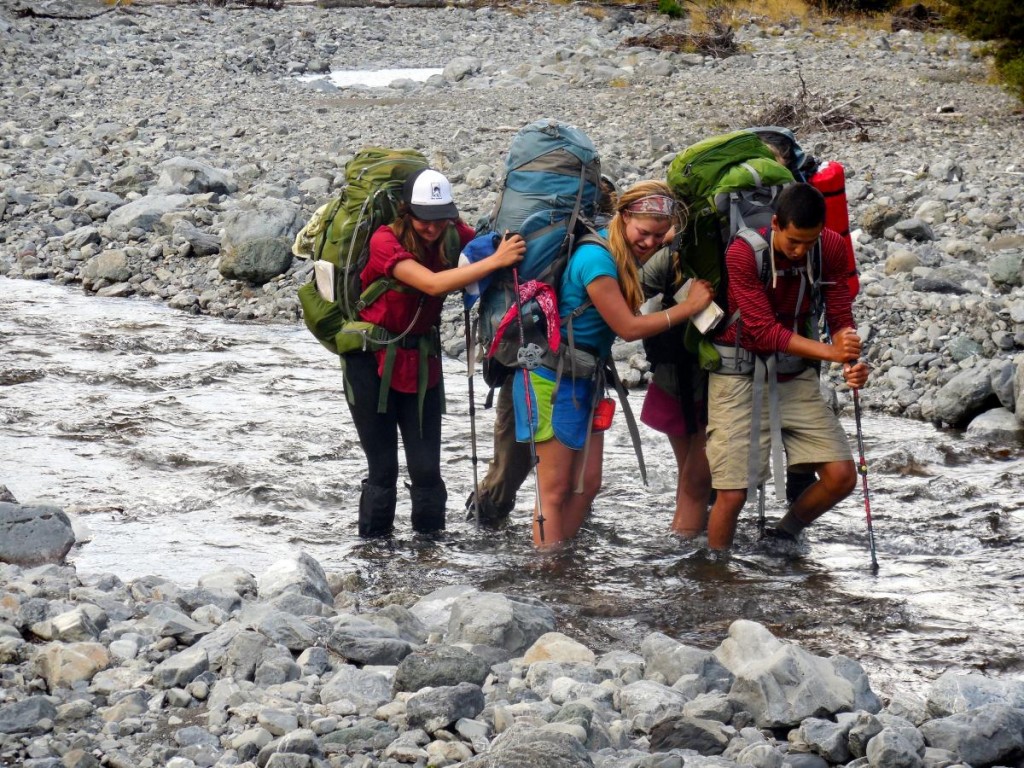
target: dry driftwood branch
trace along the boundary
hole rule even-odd
[[[861,95],[857,94],[839,103],[833,103],[829,98],[810,91],[801,73],[796,72],[802,86],[795,100],[791,102],[779,102],[756,116],[750,124],[759,125],[777,125],[789,128],[796,133],[809,129],[822,130],[829,133],[842,130],[857,130],[856,141],[868,141],[866,126],[880,123],[880,119],[854,115],[850,107],[860,100]]]

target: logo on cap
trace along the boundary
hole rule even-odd
[[[439,200],[443,199],[442,189],[440,183],[434,182],[431,185],[431,199],[435,200]]]

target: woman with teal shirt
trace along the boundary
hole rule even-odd
[[[652,315],[638,315],[643,296],[638,269],[659,249],[670,232],[682,223],[679,207],[666,183],[644,180],[624,192],[616,202],[615,213],[604,231],[602,244],[588,242],[577,248],[570,258],[559,289],[559,308],[563,339],[572,339],[572,349],[564,342],[557,354],[548,353],[542,366],[529,372],[530,397],[527,401],[525,377],[515,376],[513,392],[517,439],[524,443],[531,439],[530,417],[533,422],[532,439],[536,442],[539,501],[534,518],[534,544],[541,548],[551,548],[573,538],[581,527],[600,488],[602,479],[603,435],[600,425],[590,430],[595,406],[603,393],[598,390],[599,372],[610,357],[612,342],[617,335],[628,341],[650,337],[684,321],[708,305],[714,296],[709,282],[697,281],[684,302]],[[543,530],[539,522],[539,511],[544,514]]]

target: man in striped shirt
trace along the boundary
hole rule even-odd
[[[780,195],[770,228],[733,239],[726,253],[728,308],[725,316],[734,319],[714,342],[723,357],[723,366],[709,377],[707,450],[716,497],[708,522],[708,545],[711,550],[727,550],[733,542],[737,519],[750,491],[766,478],[771,444],[770,416],[778,416],[789,466],[812,469],[819,478],[794,501],[783,518],[766,535],[795,541],[801,530],[848,495],[856,485],[856,469],[843,427],[819,394],[819,361],[840,363],[848,386],[860,389],[867,381],[868,367],[858,360],[862,349],[852,316],[843,240],[837,233],[824,229],[825,205],[822,195],[807,183],[789,185]],[[817,301],[822,300],[831,340],[819,341]]]

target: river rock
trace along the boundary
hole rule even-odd
[[[759,727],[797,726],[804,718],[825,716],[853,708],[855,699],[853,687],[849,681],[840,675],[828,660],[814,656],[801,648],[779,641],[763,625],[740,619],[730,624],[729,637],[713,652],[719,662],[736,677],[729,694],[737,704],[753,715]]]
[[[0,561],[27,566],[62,562],[76,541],[70,520],[61,509],[51,506],[27,506],[0,500]]]
[[[1010,288],[1024,284],[1024,253],[999,253],[988,259],[988,272],[989,278],[994,285],[1001,288]]]
[[[940,389],[936,397],[934,411],[934,418],[953,426],[962,426],[981,411],[983,405],[993,394],[991,380],[987,370],[977,367],[962,371],[956,375]]]
[[[684,716],[673,716],[657,722],[650,731],[650,749],[655,752],[666,752],[676,748],[691,749],[702,755],[720,755],[729,743],[729,737],[724,733],[720,722]]]
[[[871,768],[924,768],[922,745],[921,755],[908,740],[897,730],[884,728],[867,744],[866,757]]]
[[[397,691],[417,691],[423,688],[439,686],[451,686],[463,682],[483,685],[489,672],[489,666],[483,659],[457,646],[437,645],[414,650],[402,659],[396,670],[393,689]]]
[[[1002,704],[1024,710],[1024,681],[1011,679],[1005,680],[995,679],[976,673],[965,674],[952,671],[944,672],[933,684],[928,691],[926,702],[928,714],[933,718],[941,718],[979,708],[989,704]]]
[[[1015,415],[1019,423],[1024,424],[1024,355],[1019,355],[1014,359],[1015,371],[1013,381],[1013,389],[1015,405]]]
[[[107,218],[107,225],[120,236],[136,230],[144,233],[152,231],[164,215],[171,212],[186,209],[189,203],[189,196],[178,194],[163,195],[159,194],[153,194],[128,203],[115,209]]]
[[[42,733],[51,729],[57,717],[57,709],[47,696],[29,696],[22,700],[0,705],[0,733],[4,734],[23,733]]]
[[[237,186],[230,177],[230,173],[213,167],[198,160],[178,156],[164,161],[157,166],[160,172],[156,186],[162,193],[191,195],[209,192],[220,194],[231,194],[237,190]]]
[[[390,684],[387,678],[377,672],[362,670],[348,664],[342,664],[324,684],[320,692],[320,701],[325,704],[336,704],[341,701],[350,704],[354,711],[365,713],[371,712],[391,699],[390,692]]]
[[[521,597],[514,598],[495,593],[478,592],[457,598],[452,605],[446,641],[450,644],[462,643],[479,644],[502,648],[513,654],[521,654],[544,633],[553,631],[555,627],[554,613],[537,599]]]
[[[1004,446],[1024,443],[1024,424],[1018,422],[1013,412],[1003,407],[998,407],[985,412],[975,417],[969,422],[965,432],[967,436],[987,443]]]
[[[352,616],[340,616],[332,622],[334,630],[326,640],[327,647],[349,661],[361,664],[382,665],[396,665],[412,651],[411,645],[391,631],[363,618]]]
[[[219,261],[219,272],[227,279],[242,280],[257,284],[262,284],[286,272],[292,261],[291,242],[283,238],[253,238],[226,248]]]
[[[886,229],[893,226],[902,219],[903,213],[898,209],[892,206],[884,204],[871,205],[860,214],[859,224],[862,229],[873,237],[881,237]]]
[[[406,717],[409,724],[414,727],[421,727],[430,734],[448,726],[461,718],[474,718],[484,709],[485,701],[480,686],[464,682],[453,686],[442,686],[421,691],[410,697],[406,704]]]
[[[885,274],[889,275],[903,273],[909,273],[921,265],[920,259],[915,252],[905,249],[900,249],[893,253],[886,259],[884,268]]]
[[[549,632],[538,638],[527,650],[524,655],[524,663],[531,664],[536,661],[577,662],[591,664],[595,662],[595,654],[589,648],[559,632]]]
[[[1024,709],[995,703],[984,705],[978,708],[926,722],[920,728],[929,746],[945,749],[956,754],[960,760],[971,765],[993,765],[1020,753],[1024,748]]]
[[[436,590],[422,597],[411,606],[410,610],[423,624],[429,632],[443,632],[447,631],[454,603],[461,597],[478,592],[477,588],[470,585],[461,584],[448,586]]]
[[[673,686],[683,675],[693,675],[700,679],[702,692],[710,690],[728,691],[732,683],[732,675],[718,660],[713,654],[707,651],[687,646],[660,633],[652,633],[646,637],[641,645],[641,652],[644,658],[646,678],[663,681],[666,685]]]
[[[261,600],[269,600],[284,592],[293,592],[315,598],[328,605],[333,604],[333,596],[328,585],[327,578],[320,564],[306,553],[301,553],[294,557],[278,561],[271,565],[258,579],[258,594]]]
[[[595,764],[580,741],[567,734],[523,726],[512,728],[499,736],[492,744],[489,752],[475,757],[462,764],[462,768],[589,768]]]

